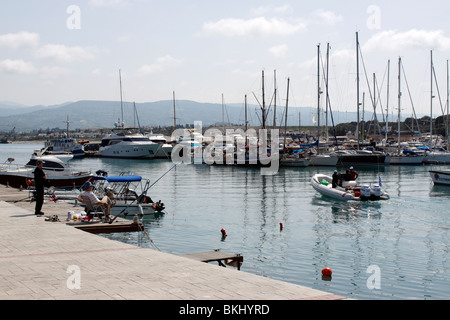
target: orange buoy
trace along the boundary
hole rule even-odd
[[[326,268],[322,269],[322,275],[325,276],[331,276],[332,274],[332,270],[329,268]]]

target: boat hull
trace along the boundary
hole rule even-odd
[[[59,187],[64,188],[79,187],[83,185],[84,183],[90,179],[92,175],[91,174],[69,175],[71,176],[63,175],[59,175],[48,175],[49,186]],[[0,172],[0,184],[7,185],[11,187],[18,188],[24,188],[28,186],[27,180],[28,181],[34,180],[34,175],[31,169],[27,172]]]
[[[162,212],[157,210],[154,204],[130,204],[132,205],[125,203],[116,203],[111,209],[111,214],[115,216],[120,214],[124,216],[132,217],[136,215],[140,216],[143,215],[153,215]]]
[[[342,154],[338,155],[338,159],[339,157],[338,163],[344,166],[353,165],[363,166],[364,165],[385,165],[386,155],[384,154]]]
[[[329,155],[311,155],[310,158],[310,165],[313,166],[336,166],[338,161],[339,160],[337,156]]]
[[[425,163],[432,164],[450,164],[450,153],[446,152],[427,152],[427,154],[424,160]]]
[[[310,160],[308,159],[292,159],[286,158],[284,159],[280,159],[280,166],[285,167],[308,167],[310,164]]]
[[[151,159],[155,157],[161,147],[161,144],[151,143],[133,143],[119,142],[119,143],[112,145],[104,147],[100,147],[98,154],[98,156],[103,157],[117,158],[142,159]]]
[[[425,158],[425,156],[399,156],[391,155],[390,158],[390,162],[388,162],[392,165],[418,165],[423,163]]]
[[[445,185],[449,185],[450,187],[450,170],[444,171],[438,171],[430,170],[429,172],[434,184]]]

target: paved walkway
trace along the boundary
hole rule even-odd
[[[312,299],[336,300],[344,298],[332,294],[240,271],[230,267],[224,268],[212,263],[205,263],[174,255],[146,248],[141,248],[108,239],[79,230],[62,222],[53,222],[45,221],[45,217],[36,217],[33,212],[34,204],[27,201],[12,203],[12,199],[25,199],[28,195],[27,191],[20,192],[0,185],[0,208],[0,299],[26,299],[73,300],[80,299],[109,300],[114,299],[123,300],[140,299],[163,300],[281,300]],[[44,206],[45,215],[58,214],[61,220],[66,218],[71,205],[66,203],[57,204],[46,202]]]

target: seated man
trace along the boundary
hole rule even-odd
[[[86,204],[86,211],[93,210],[93,208],[87,208],[88,204],[85,202],[89,201],[92,206],[98,205],[96,206],[102,206],[100,207],[104,208],[105,220],[108,221],[110,220],[110,210],[113,205],[113,203],[111,199],[107,196],[106,196],[101,200],[98,199],[96,195],[92,192],[93,188],[93,186],[91,182],[86,182],[83,186],[84,191],[78,196],[77,200],[81,202]],[[91,215],[89,215],[90,219]]]
[[[349,180],[351,181],[355,181],[358,177],[359,176],[357,172],[354,170],[353,166],[351,166],[349,172],[350,175]]]

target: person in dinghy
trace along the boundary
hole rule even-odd
[[[355,171],[353,166],[352,165],[349,169],[349,180],[352,181],[356,181],[357,177],[358,179],[359,174]]]

